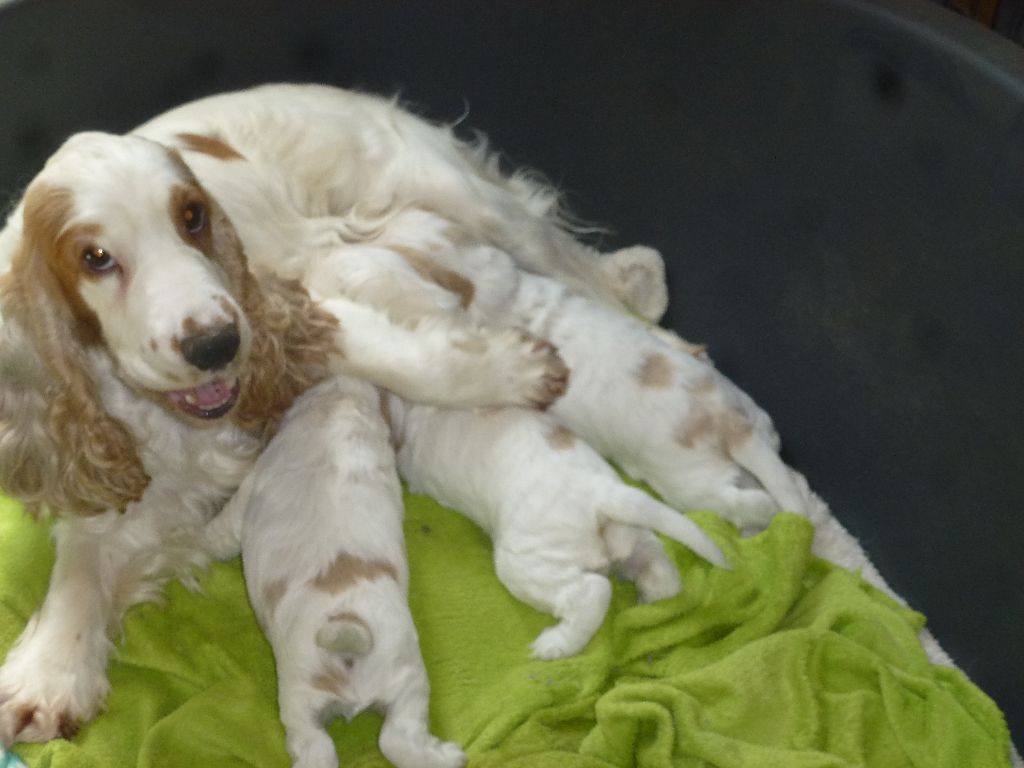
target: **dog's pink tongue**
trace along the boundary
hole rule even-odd
[[[226,402],[231,397],[231,388],[229,384],[223,381],[216,380],[197,387],[194,391],[197,404],[203,408],[210,408],[218,406]]]
[[[218,407],[228,401],[232,394],[231,384],[221,380],[214,380],[193,389],[181,390],[169,393],[172,400],[178,403],[185,402],[191,405],[207,410]]]

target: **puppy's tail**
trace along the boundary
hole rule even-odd
[[[646,493],[630,486],[618,484],[606,496],[607,501],[602,506],[601,511],[606,518],[621,523],[655,530],[681,543],[709,562],[721,568],[729,569],[728,561],[718,545],[697,525],[678,511],[656,500]]]
[[[796,473],[783,462],[774,448],[755,431],[744,439],[730,443],[727,447],[728,452],[733,461],[752,474],[779,506],[782,510],[794,512],[805,516],[809,514],[807,494],[802,493],[796,479]]]
[[[316,644],[324,649],[345,657],[366,656],[373,649],[374,639],[372,633],[368,625],[359,615],[352,612],[342,612],[330,616],[325,624],[318,631],[316,637]]]

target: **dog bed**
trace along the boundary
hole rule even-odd
[[[631,584],[618,583],[606,623],[580,656],[553,662],[530,660],[527,645],[553,619],[517,602],[493,575],[490,540],[471,523],[423,496],[407,495],[406,534],[411,568],[411,603],[432,685],[432,722],[437,735],[463,743],[474,767],[581,768],[697,766],[780,768],[954,768],[1011,765],[1009,733],[998,707],[957,669],[933,663],[918,637],[925,619],[853,573],[811,555],[813,525],[796,515],[782,514],[762,533],[744,538],[728,523],[707,513],[693,516],[720,543],[735,569],[714,569],[682,547],[668,544],[687,586],[678,598],[638,606]],[[164,606],[145,605],[132,610],[124,623],[125,636],[110,667],[111,692],[106,711],[71,740],[17,747],[32,768],[82,768],[199,766],[277,768],[289,764],[277,715],[273,655],[248,607],[238,560],[216,565],[200,576],[198,592],[172,584]],[[43,598],[53,557],[46,526],[30,521],[13,502],[0,506],[0,644],[5,651]],[[343,766],[387,766],[376,745],[380,716],[366,712],[350,723],[339,720],[331,728]],[[820,511],[818,547],[851,565],[864,556],[836,522]],[[926,638],[933,659],[942,653]]]
[[[481,128],[517,161],[538,166],[571,191],[569,206],[587,220],[613,224],[609,248],[648,242],[667,255],[672,303],[666,323],[696,342],[710,342],[712,356],[777,419],[791,463],[804,471],[911,604],[924,609],[957,661],[1001,704],[1016,732],[1021,729],[1024,667],[1017,651],[1024,600],[1019,502],[1024,494],[1019,392],[1024,346],[1019,345],[1020,243],[1024,241],[1024,51],[925,0],[746,0],[742,3],[503,2],[395,3],[184,1],[173,4],[111,0],[22,0],[0,4],[0,71],[6,84],[0,127],[0,195],[12,200],[65,135],[80,129],[126,130],[165,108],[201,95],[273,80],[319,81],[401,94],[424,114]],[[476,762],[499,764],[538,745],[599,756],[640,739],[662,760],[674,698],[650,698],[660,706],[630,704],[620,686],[644,682],[638,658],[660,673],[659,606],[637,608],[622,589],[604,630],[581,659],[538,667],[526,660],[525,645],[546,620],[505,596],[486,564],[486,543],[467,523],[418,500],[410,507],[409,542],[414,568],[456,570],[438,582],[439,600],[415,571],[413,600],[435,686],[435,720],[441,732],[466,741]],[[203,596],[172,587],[166,612],[148,606],[129,614],[127,640],[112,668],[111,710],[73,742],[23,749],[34,765],[107,765],[185,764],[187,754],[199,765],[282,765],[269,655],[249,615],[235,563],[205,575]],[[43,597],[51,556],[44,531],[8,507],[0,515],[0,649],[6,648]],[[762,720],[729,710],[724,681],[714,708],[688,732],[738,734],[747,723],[749,743],[776,748],[800,729],[786,722],[804,712],[802,746],[822,743],[826,718],[775,703]],[[712,615],[705,633],[684,622],[677,654],[705,646],[701,668],[719,669],[755,639]],[[334,727],[343,752],[373,763],[373,717]],[[874,576],[861,551],[834,521],[826,521],[834,558]],[[920,743],[948,744],[949,721],[916,719]],[[431,558],[431,532],[458,531],[472,543]],[[765,547],[801,526],[786,518],[738,547]],[[906,638],[920,619],[871,592],[852,588],[906,624]],[[843,718],[850,740],[889,720],[878,715]],[[698,567],[675,620],[685,622],[705,583]],[[989,704],[958,705],[997,729]],[[808,584],[831,584],[804,555]],[[744,686],[772,666],[748,661]],[[884,701],[879,675],[874,689],[849,700]],[[863,641],[865,622],[836,620]],[[748,765],[771,765],[769,756],[742,754]],[[932,697],[920,695],[919,712],[931,712]],[[488,575],[468,576],[472,558]],[[803,585],[790,604],[807,605]],[[944,656],[925,635],[933,661]],[[480,643],[460,643],[456,627]]]

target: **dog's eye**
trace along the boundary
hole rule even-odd
[[[197,235],[204,229],[206,221],[206,212],[204,207],[201,203],[193,202],[187,205],[182,213],[185,230],[190,234]]]
[[[82,257],[83,261],[87,268],[94,272],[99,273],[108,272],[116,267],[117,263],[109,253],[105,249],[97,247],[90,247],[83,251]]]

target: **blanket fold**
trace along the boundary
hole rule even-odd
[[[1009,734],[995,704],[956,670],[930,664],[916,637],[925,620],[850,573],[810,555],[812,528],[804,518],[780,514],[765,532],[747,538],[710,513],[691,516],[724,548],[734,570],[715,569],[675,543],[667,544],[685,584],[682,595],[652,605],[637,605],[633,585],[617,582],[606,622],[580,656],[550,663],[529,659],[529,643],[554,620],[514,600],[494,577],[489,540],[471,523],[422,496],[407,495],[406,531],[412,584],[410,599],[433,689],[431,718],[437,735],[463,743],[474,767],[533,768],[706,768],[867,768],[1009,766]],[[32,768],[202,767],[277,768],[289,765],[277,716],[273,656],[248,608],[238,561],[216,565],[200,577],[201,593],[172,584],[165,607],[147,605],[131,610],[110,672],[112,688],[107,711],[70,742],[15,747]],[[14,504],[0,504],[0,651],[6,651],[43,597],[53,556],[45,527],[25,519]],[[342,767],[387,766],[376,747],[380,716],[369,713],[331,725]]]

